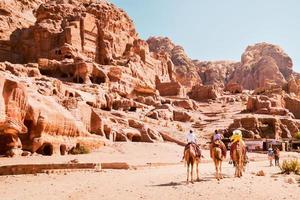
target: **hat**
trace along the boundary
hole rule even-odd
[[[237,129],[233,131],[233,135],[237,135],[242,136],[242,131],[238,129]]]

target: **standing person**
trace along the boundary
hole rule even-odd
[[[279,163],[280,151],[278,147],[276,147],[275,150],[274,154],[275,160],[275,166],[279,166]]]
[[[269,148],[267,153],[270,164],[270,167],[273,166],[274,152],[272,148],[271,147]]]

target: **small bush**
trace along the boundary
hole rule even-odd
[[[69,154],[75,155],[80,154],[86,154],[90,153],[90,149],[85,146],[81,145],[82,144],[77,143],[75,148],[74,146],[69,152]]]
[[[300,132],[298,132],[295,134],[295,138],[299,140],[300,140]]]
[[[176,124],[176,126],[177,130],[183,132],[184,130],[184,129],[180,124]]]
[[[282,173],[287,174],[294,173],[300,175],[300,161],[297,159],[293,159],[289,160],[284,160],[281,166],[280,166]]]

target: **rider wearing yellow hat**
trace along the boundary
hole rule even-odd
[[[233,131],[233,135],[230,138],[231,141],[230,156],[233,161],[233,151],[237,146],[240,142],[244,148],[243,147],[243,152],[246,159],[247,159],[246,152],[246,146],[243,140],[242,133],[242,131],[238,129],[237,129]]]

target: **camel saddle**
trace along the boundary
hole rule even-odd
[[[212,142],[210,146],[211,158],[212,156],[212,149],[216,147],[220,148],[222,152],[222,156],[225,158],[226,158],[227,152],[227,150],[225,145],[221,140],[217,140],[213,142]]]
[[[230,155],[232,161],[233,159],[233,151],[240,145],[239,141],[232,143],[230,147]],[[246,147],[244,144],[243,148],[243,152],[245,159],[246,157]]]
[[[201,151],[199,145],[198,145],[194,143],[188,143],[185,147],[184,151],[188,149],[189,148],[193,148],[196,154],[196,157],[201,157]]]

